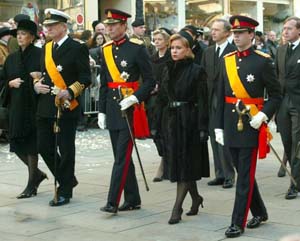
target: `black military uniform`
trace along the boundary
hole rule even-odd
[[[250,47],[250,48],[242,52],[236,51],[229,54],[224,57],[223,68],[220,75],[222,80],[218,93],[217,120],[217,128],[224,129],[224,143],[229,149],[238,174],[236,188],[236,193],[234,207],[232,215],[232,224],[225,233],[227,237],[236,237],[243,233],[246,224],[249,207],[254,217],[248,222],[247,227],[252,228],[258,227],[261,222],[268,219],[267,211],[259,192],[257,184],[255,180],[255,172],[258,150],[261,157],[264,155],[262,147],[266,147],[266,141],[260,143],[264,128],[266,128],[266,124],[262,124],[258,130],[249,125],[249,117],[245,115],[241,117],[243,122],[243,130],[238,131],[237,124],[240,119],[235,107],[238,99],[242,100],[245,104],[251,106],[251,113],[253,117],[258,110],[270,120],[280,103],[281,99],[280,86],[275,74],[274,65],[269,55],[265,54]],[[229,21],[233,26],[233,31],[246,31],[253,32],[258,23],[253,19],[243,16],[232,16]],[[268,101],[264,102],[264,89],[266,89],[269,97]],[[241,89],[246,90],[241,93]]]
[[[121,97],[118,90],[119,85],[126,92],[133,89],[133,95],[137,98],[140,103],[147,98],[154,87],[154,81],[152,75],[151,62],[143,42],[135,39],[129,39],[124,33],[123,37],[117,41],[112,41],[103,46],[103,61],[101,78],[100,101],[99,112],[107,115],[106,116],[107,127],[109,131],[112,144],[115,161],[113,167],[110,186],[107,203],[105,207],[101,208],[101,211],[116,213],[117,211],[121,196],[124,188],[124,197],[125,201],[122,207],[119,208],[119,211],[139,208],[141,203],[134,165],[131,156],[133,145],[126,121],[120,110],[119,102]],[[106,9],[107,18],[104,23],[111,24],[115,23],[126,24],[127,19],[130,15],[121,11],[113,9]],[[132,124],[133,109],[131,106],[126,112],[130,123]],[[141,86],[137,87],[140,74],[144,83]],[[115,77],[110,68],[114,64],[116,68]],[[131,93],[122,93],[126,95]],[[135,128],[132,125],[134,133]]]
[[[62,110],[62,114],[59,123],[60,132],[58,134],[58,144],[59,152],[57,162],[55,167],[54,157],[55,145],[55,135],[53,126],[57,115],[57,107],[55,104],[55,96],[50,92],[46,94],[39,94],[38,100],[37,115],[38,150],[52,173],[56,176],[59,184],[58,193],[58,202],[54,204],[53,199],[49,204],[52,206],[58,206],[68,203],[70,198],[72,198],[72,188],[77,185],[77,181],[74,175],[75,163],[75,140],[76,128],[80,112],[80,108],[78,104],[74,109],[68,109]],[[79,96],[85,87],[89,86],[91,79],[89,61],[89,54],[86,45],[77,42],[66,35],[63,39],[61,44],[59,41],[57,48],[52,47],[52,58],[58,71],[62,77],[73,101],[79,103]],[[51,79],[48,68],[46,68],[47,57],[46,52],[49,45],[55,46],[53,42],[49,42],[46,46],[42,54],[41,69],[44,75],[43,84],[53,87],[55,82],[54,78]],[[46,9],[46,18],[44,22],[45,25],[60,22],[67,22],[68,19],[64,13],[54,9]]]

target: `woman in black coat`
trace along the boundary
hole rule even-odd
[[[192,37],[186,32],[181,31],[177,34],[171,36],[170,40],[173,63],[164,71],[161,88],[158,94],[157,101],[158,108],[164,109],[162,124],[165,145],[164,156],[168,161],[169,167],[169,177],[171,182],[177,182],[177,193],[175,202],[169,224],[174,224],[179,222],[183,211],[182,205],[188,191],[192,198],[192,206],[187,215],[197,215],[200,204],[202,206],[203,199],[198,193],[196,181],[209,176],[209,163],[207,142],[208,136],[208,117],[206,76],[204,70],[198,65],[193,63],[192,52],[190,47],[192,43]]]
[[[17,29],[12,31],[12,35],[16,35],[19,46],[19,50],[8,56],[4,65],[4,74],[6,82],[6,96],[5,101],[9,111],[9,128],[10,150],[11,152],[15,152],[18,157],[27,165],[29,173],[28,183],[25,189],[17,198],[28,198],[36,195],[39,184],[48,176],[38,169],[38,153],[37,153],[35,116],[36,110],[36,96],[33,87],[33,77],[37,78],[39,77],[41,49],[34,46],[33,43],[36,37],[37,27],[33,21],[27,20],[23,20],[19,22]]]
[[[153,76],[156,83],[155,89],[151,92],[151,96],[146,102],[147,114],[149,125],[151,131],[151,135],[156,146],[159,156],[161,156],[161,159],[159,167],[153,180],[155,182],[159,182],[164,179],[168,179],[167,170],[167,161],[163,157],[163,140],[161,130],[161,125],[156,126],[154,123],[161,122],[162,109],[157,110],[155,105],[157,94],[161,84],[161,79],[165,65],[171,61],[171,56],[169,46],[169,41],[170,35],[163,29],[159,29],[153,32],[153,39],[155,46],[157,50],[151,57]]]

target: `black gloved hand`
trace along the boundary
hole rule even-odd
[[[208,132],[206,131],[201,130],[200,133],[200,142],[204,142],[208,141]]]

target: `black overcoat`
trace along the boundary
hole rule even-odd
[[[16,151],[21,152],[24,154],[32,154],[36,153],[36,127],[35,123],[36,103],[36,95],[33,88],[33,80],[29,73],[36,71],[40,71],[40,65],[41,49],[30,44],[24,51],[18,50],[7,57],[4,67],[4,77],[6,81],[6,87],[7,89],[5,101],[9,109],[9,134],[11,146],[11,151]],[[19,88],[9,88],[8,85],[9,81],[16,78],[20,78],[24,81]]]
[[[198,65],[193,63],[193,59],[186,59],[180,61],[174,62],[165,69],[160,90],[157,99],[157,107],[163,109],[162,125],[165,142],[165,146],[164,157],[169,161],[169,177],[172,182],[181,181],[194,181],[209,176],[209,163],[207,143],[206,140],[200,140],[200,131],[207,133],[208,129],[207,85],[205,71]],[[174,108],[170,105],[175,102],[185,102],[182,105]]]

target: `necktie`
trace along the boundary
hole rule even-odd
[[[54,50],[56,51],[58,48],[59,46],[56,42],[54,45]]]
[[[219,60],[220,47],[217,47],[217,50],[215,52],[215,64],[218,64]]]
[[[287,51],[286,57],[290,57],[293,51],[294,44],[289,44]]]

